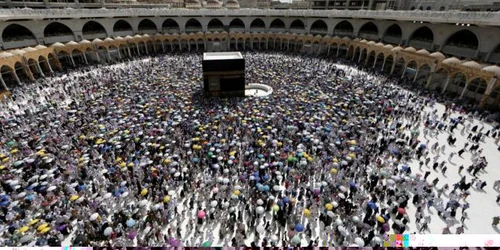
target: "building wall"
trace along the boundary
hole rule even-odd
[[[234,29],[229,25],[236,17],[217,17],[224,25],[225,31],[250,32],[261,31],[281,32],[308,33],[343,37],[346,33],[339,33],[335,28],[341,21],[346,21],[352,24],[353,32],[349,37],[359,37],[362,26],[372,21],[378,29],[377,33],[366,38],[377,41],[383,39],[389,26],[396,24],[400,26],[402,34],[400,39],[391,39],[393,44],[407,46],[414,32],[419,28],[425,26],[431,29],[434,35],[433,43],[429,47],[419,46],[419,42],[411,43],[416,49],[425,48],[431,52],[436,51],[441,51],[449,37],[460,30],[469,30],[475,34],[479,42],[478,50],[465,57],[486,61],[491,56],[492,52],[500,43],[500,28],[492,27],[480,27],[476,26],[466,27],[447,24],[439,24],[404,22],[381,20],[370,20],[354,19],[350,20],[340,19],[307,18],[283,17],[279,18],[269,17],[261,17],[265,25],[265,29],[251,29],[251,24],[257,17],[238,17],[245,25],[245,29]],[[95,34],[84,36],[82,32],[83,27],[90,19],[79,19],[77,20],[58,20],[58,22],[67,26],[73,31],[73,35],[54,37],[44,37],[44,31],[45,27],[56,20],[19,21],[15,22],[0,22],[0,31],[2,35],[0,42],[3,49],[8,49],[37,44],[51,44],[56,42],[79,41],[83,39],[91,40]],[[105,18],[92,20],[102,25],[106,32],[98,35],[106,37],[112,37],[147,33],[151,35],[162,32],[162,24],[167,18],[163,17],[135,18]],[[36,38],[36,41],[20,41],[4,43],[3,38],[8,34],[4,34],[3,29],[13,23],[22,25],[31,31]],[[129,23],[132,28],[131,31],[114,32],[113,27],[118,20],[123,20]],[[201,32],[208,32],[208,23],[215,17],[192,17],[201,23]],[[139,30],[139,23],[146,19],[153,21],[157,28],[150,30]],[[178,24],[181,32],[186,32],[186,23],[191,17],[173,17]],[[327,32],[320,32],[311,29],[314,23],[321,20],[327,24]],[[285,24],[285,29],[270,29],[271,22],[276,19],[281,19]],[[290,29],[290,25],[295,19],[304,22],[305,30]],[[460,57],[464,55],[462,48],[447,48],[448,54]]]

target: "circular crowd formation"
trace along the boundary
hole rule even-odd
[[[380,246],[389,233],[438,232],[439,224],[431,219],[439,216],[445,229],[464,233],[468,207],[480,206],[469,202],[468,194],[482,198],[479,190],[484,188],[479,178],[488,165],[489,156],[482,153],[484,145],[492,147],[497,137],[497,128],[475,119],[472,114],[459,113],[458,107],[435,104],[435,99],[405,90],[397,82],[373,72],[366,72],[348,63],[319,58],[276,53],[246,53],[247,81],[272,86],[272,95],[227,99],[205,98],[202,93],[201,55],[181,54],[143,58],[115,65],[83,68],[67,74],[41,80],[35,84],[26,84],[14,90],[11,98],[0,105],[0,245],[17,246],[25,245],[122,246],[309,246]],[[467,165],[463,171],[453,163],[454,147],[465,150],[459,154]],[[478,221],[480,229],[491,225],[490,217]],[[440,182],[448,167],[451,173]],[[496,182],[487,188],[499,188]]]

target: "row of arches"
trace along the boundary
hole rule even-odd
[[[377,25],[370,21],[362,25],[359,30],[358,34],[354,34],[354,25],[346,19],[337,24],[333,30],[333,34],[339,36],[356,37],[377,41],[381,37],[382,42],[393,44],[400,44],[402,41],[402,30],[401,26],[397,24],[393,24],[386,29],[382,34]],[[103,25],[95,21],[89,21],[84,24],[82,28],[82,32],[84,39],[103,38],[113,36],[118,36],[135,35],[131,24],[125,20],[121,19],[116,21],[113,27],[113,34],[108,34]],[[453,34],[447,39],[442,49],[444,53],[448,52],[452,53],[454,48],[463,48],[471,50],[473,55],[479,46],[479,40],[477,35],[469,29],[464,29]],[[284,31],[290,29],[299,33],[304,31],[306,27],[303,21],[299,19],[292,21],[289,27],[286,27],[285,22],[278,18],[274,19],[267,28],[262,18],[255,18],[250,24],[250,30],[259,32],[270,28],[276,31]],[[138,33],[145,34],[168,33],[181,33],[181,27],[177,21],[170,18],[165,20],[160,30],[153,21],[147,18],[140,21],[138,25]],[[408,40],[408,45],[418,48],[424,48],[428,50],[434,50],[435,35],[432,29],[426,26],[422,26],[412,32]],[[22,41],[31,40],[33,44],[27,44],[28,46],[37,45],[37,40],[32,31],[25,27],[19,24],[11,24],[2,31],[2,37],[4,42],[24,40]],[[69,40],[74,40],[74,33],[69,27],[62,23],[58,22],[52,22],[45,27],[43,33],[45,37],[63,37],[67,36]],[[324,21],[320,19],[315,21],[311,24],[310,33],[314,35],[318,34],[322,35],[326,35],[328,31],[328,24]],[[190,18],[184,25],[186,33],[204,31],[201,22],[194,18]],[[214,18],[208,22],[207,31],[224,31],[226,28],[221,20]],[[227,29],[235,31],[242,31],[246,29],[245,24],[241,19],[235,18],[229,24]],[[500,47],[497,46],[494,51],[495,54]]]
[[[68,49],[58,47],[57,53],[51,54],[47,58],[43,57],[26,59],[26,63],[17,62],[14,67],[2,66],[2,86],[7,89],[28,79],[39,77],[49,74],[55,69],[80,66],[91,63],[114,62],[119,60],[147,54],[166,53],[178,51],[212,51],[216,45],[224,44],[218,49],[225,50],[272,50],[319,54],[324,56],[352,60],[386,74],[406,79],[413,84],[425,86],[442,92],[456,95],[460,98],[482,101],[486,97],[486,103],[500,103],[500,87],[495,88],[486,96],[485,93],[489,83],[482,77],[468,75],[443,67],[433,70],[437,65],[432,61],[427,62],[402,54],[396,53],[392,50],[386,50],[379,46],[369,47],[366,43],[341,39],[333,40],[325,40],[318,36],[291,36],[274,34],[270,33],[254,35],[233,33],[228,36],[199,35],[179,36],[181,35],[158,36],[128,40],[124,43],[120,41],[114,44],[96,44],[87,47]]]

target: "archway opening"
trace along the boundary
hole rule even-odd
[[[431,51],[433,50],[434,35],[431,29],[425,26],[423,26],[414,31],[409,40],[409,46],[411,46],[415,48],[420,48],[425,49]]]
[[[64,51],[60,51],[57,55],[58,55],[58,58],[61,64],[63,69],[69,68],[73,68],[75,67],[73,64],[72,58],[70,54],[68,52]]]
[[[334,34],[340,37],[353,37],[353,33],[354,29],[352,24],[348,21],[342,21],[336,25],[333,32]]]
[[[466,76],[463,74],[459,72],[460,73],[456,73],[450,80],[449,86],[446,88],[446,92],[450,94],[452,96],[456,97],[460,96],[462,92],[466,85]]]
[[[193,33],[200,32],[202,31],[202,27],[201,23],[197,20],[193,18],[190,18],[186,23],[185,28],[185,32],[188,33]]]
[[[80,50],[76,49],[74,49],[71,55],[75,64],[77,67],[83,65],[85,65],[85,61],[83,53]]]
[[[8,49],[18,47],[36,46],[38,43],[36,38],[32,32],[24,26],[16,24],[10,24],[3,30],[2,34],[2,38],[4,43],[3,48]]]
[[[21,82],[29,82],[30,80],[30,79],[27,72],[25,71],[27,70],[24,65],[20,62],[16,62],[15,65],[15,71]]]
[[[365,66],[369,68],[375,67],[374,66],[376,56],[374,51],[371,51],[368,55],[366,62],[366,64],[365,61],[362,61],[362,63],[365,63]]]
[[[38,59],[38,63],[41,70],[44,75],[51,75],[51,68],[50,68],[48,60],[44,57],[43,56],[39,56]]]
[[[476,102],[481,100],[487,88],[487,82],[482,78],[476,78],[472,80],[471,80],[469,84],[467,86],[467,90],[463,97],[469,98],[472,102]]]
[[[240,32],[244,32],[245,30],[245,25],[244,23],[241,19],[237,18],[235,19],[234,19],[230,22],[229,29],[231,31]]]
[[[411,83],[413,80],[417,72],[418,66],[416,62],[414,61],[410,61],[406,66],[401,78],[406,80]]]
[[[384,43],[393,44],[400,44],[401,42],[402,32],[401,27],[397,24],[393,24],[387,29],[382,39],[382,40]]]
[[[270,27],[270,28],[275,30],[279,32],[281,32],[285,30],[285,23],[280,19],[275,19],[271,22]]]
[[[224,26],[222,22],[219,19],[215,18],[208,23],[207,27],[208,31],[213,32],[217,31],[220,32],[224,31]]]
[[[179,25],[175,20],[171,19],[167,19],[163,22],[162,27],[162,29],[163,33],[167,34],[180,33],[180,29]]]
[[[265,24],[263,20],[259,18],[255,18],[251,23],[250,27],[251,31],[259,32],[264,31],[265,31]]]
[[[74,34],[72,30],[67,26],[61,23],[57,22],[53,22],[51,23],[45,27],[44,32],[44,42],[48,44],[59,42],[68,42],[74,40],[75,40]]]
[[[430,71],[431,73],[431,67],[427,64],[423,64],[418,70],[418,72],[414,81],[417,86],[425,86],[429,77]]]
[[[476,35],[472,32],[468,30],[462,30],[455,33],[449,37],[444,46],[442,50],[443,53],[448,55],[455,56],[471,58],[475,57],[478,49],[479,41]]]
[[[139,34],[143,35],[145,34],[149,34],[153,35],[157,33],[158,31],[156,24],[152,21],[148,19],[144,19],[139,23],[138,28],[138,30]]]
[[[27,62],[28,63],[27,65],[29,69],[35,78],[42,77],[42,72],[39,70],[38,65],[39,65],[37,61],[31,58],[29,58]]]
[[[360,57],[358,62],[360,65],[364,65],[365,61],[366,62],[368,54],[367,56],[367,49],[362,49],[360,53]]]
[[[368,22],[361,27],[359,33],[359,37],[364,39],[376,41],[378,40],[378,27],[372,22]]]
[[[305,25],[304,24],[300,19],[296,19],[291,23],[290,28],[292,33],[303,33],[305,29]]]
[[[389,74],[391,70],[394,63],[394,57],[392,55],[388,55],[385,59],[385,62],[383,63],[382,72],[385,74]]]
[[[113,27],[113,31],[115,36],[128,36],[128,35],[132,36],[133,34],[133,30],[131,25],[126,21],[122,20],[118,20],[114,25]]]
[[[14,74],[15,74],[15,71],[11,67],[4,65],[1,68],[1,76],[7,87],[10,89],[15,88],[13,87],[18,86],[18,83],[16,78]],[[0,83],[0,89],[1,87],[3,92],[4,91],[7,89],[3,89],[2,83],[1,85]]]
[[[441,69],[436,70],[436,72],[432,73],[431,81],[429,83],[428,88],[432,90],[434,90],[440,93],[441,93],[442,90],[446,82],[448,77],[448,72],[443,68],[439,68]]]
[[[328,30],[328,25],[322,20],[315,20],[311,26],[311,28],[310,33],[314,35],[326,35]]]
[[[383,69],[382,67],[384,63],[384,54],[382,53],[378,53],[374,64],[374,69],[377,71],[382,71]]]
[[[401,77],[405,69],[406,62],[405,62],[404,58],[398,58],[396,61],[395,66],[394,64],[394,69],[392,73],[395,77]]]
[[[82,30],[83,38],[88,40],[92,40],[96,38],[103,39],[107,37],[107,35],[105,29],[100,23],[93,21],[89,21],[83,26]]]

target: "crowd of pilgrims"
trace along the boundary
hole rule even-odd
[[[390,233],[430,233],[431,218],[440,216],[450,222],[443,233],[463,233],[470,185],[484,185],[477,177],[488,165],[481,149],[484,137],[498,138],[497,127],[485,131],[472,123],[472,114],[455,112],[458,108],[451,104],[438,111],[433,97],[402,89],[397,81],[374,72],[367,72],[346,61],[288,54],[245,52],[247,82],[265,83],[274,89],[272,96],[222,99],[204,97],[202,91],[201,56],[196,54],[176,54],[142,58],[112,65],[84,67],[13,88],[11,97],[0,103],[0,245],[9,246],[136,246],[380,246]],[[440,159],[447,144],[453,143],[460,134],[470,134],[469,141],[458,154],[470,155],[473,164],[464,167],[471,177],[463,176],[461,180],[428,180],[430,170],[446,172],[445,160]],[[437,141],[428,145],[430,138],[445,132],[451,133],[447,143]],[[416,207],[415,215],[407,212],[410,206]],[[439,215],[430,215],[430,209],[438,210]],[[425,168],[425,175],[418,173],[417,168]],[[461,222],[453,219],[461,214]],[[439,185],[449,181],[453,184]]]

